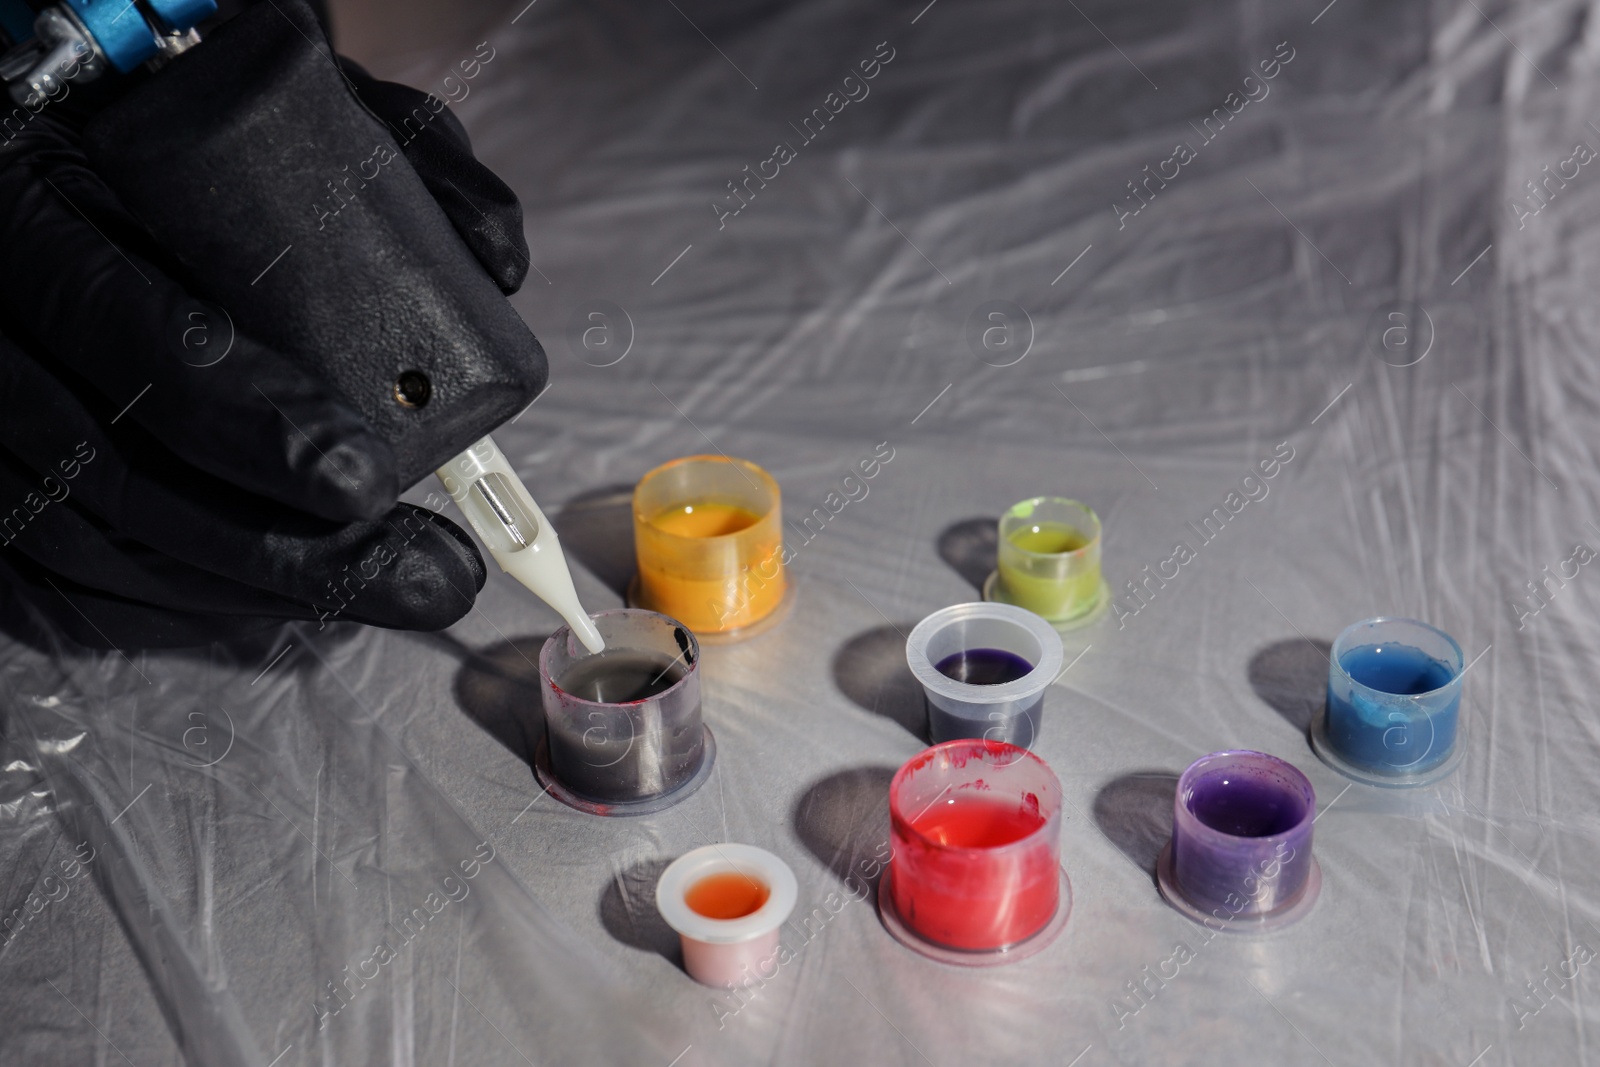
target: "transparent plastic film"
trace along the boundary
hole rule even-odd
[[[82,1019],[94,1021],[130,1061],[260,1067],[270,1063],[429,1063],[666,1062],[683,1047],[549,914],[524,883],[528,821],[506,816],[471,825],[415,761],[419,756],[378,722],[405,702],[372,687],[375,647],[345,640],[361,632],[352,626],[328,635],[288,626],[252,662],[118,655],[47,662],[29,653],[0,663],[4,734],[0,828],[33,845],[14,859],[13,882],[32,877],[35,885],[9,908],[0,957],[37,987],[25,1024],[10,1029],[0,1059],[43,1063],[25,1050],[49,1049],[50,1062],[122,1061]],[[148,1022],[129,1031],[128,1012],[143,1012]]]

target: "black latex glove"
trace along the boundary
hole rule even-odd
[[[74,104],[48,107],[0,149],[0,580],[0,605],[14,623],[23,603],[80,644],[118,648],[192,645],[238,636],[286,619],[358,621],[387,627],[430,630],[448,626],[466,613],[487,577],[482,558],[464,530],[425,509],[400,504],[393,453],[352,408],[278,352],[233,332],[224,315],[194,299],[175,265],[151,241],[87,164],[78,139]],[[519,205],[510,190],[474,157],[460,122],[445,110],[404,146],[405,155],[488,274],[507,293],[518,288],[528,265]],[[374,79],[345,63],[349,87],[379,119],[394,128],[425,99],[423,93]]]

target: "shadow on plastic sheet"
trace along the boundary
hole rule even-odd
[[[671,860],[663,858],[648,858],[619,870],[606,886],[599,903],[599,917],[607,933],[620,943],[636,949],[657,953],[675,965],[681,966],[681,950],[678,936],[661,916],[655,901],[656,884]]]
[[[923,691],[907,665],[904,634],[909,633],[914,623],[900,623],[899,628],[883,626],[857,634],[840,647],[833,658],[832,671],[836,685],[850,700],[865,710],[896,722],[920,741],[926,742],[928,735],[927,715]]]
[[[469,717],[504,747],[532,768],[533,756],[544,729],[544,720],[538,670],[538,656],[547,638],[543,636],[519,637],[476,651],[445,635],[434,635],[436,639],[446,640],[464,661],[456,676],[454,690],[458,704]]]
[[[1161,770],[1134,771],[1115,778],[1098,792],[1093,803],[1093,816],[1101,832],[1137,867],[1154,878],[1158,856],[1171,836],[1178,775]]]
[[[1308,733],[1313,716],[1325,702],[1332,642],[1320,639],[1312,640],[1296,637],[1268,644],[1252,655],[1248,668],[1248,678],[1254,692],[1302,734]]]
[[[958,521],[941,532],[937,540],[937,549],[941,558],[976,590],[980,591],[986,579],[997,567],[998,524],[995,517],[975,517]]]
[[[868,876],[864,871],[877,871],[870,862],[881,850],[885,854],[889,841],[888,789],[896,768],[866,765],[835,772],[811,784],[796,803],[792,817],[795,829],[804,846],[844,883],[852,877],[874,883],[877,873]],[[878,856],[880,867],[884,856]]]
[[[633,486],[629,484],[613,484],[584,492],[565,503],[551,519],[566,554],[580,563],[620,597],[625,599],[629,583],[636,569],[632,507]]]

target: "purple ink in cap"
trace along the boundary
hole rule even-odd
[[[1061,673],[1063,654],[1060,636],[1044,619],[1030,611],[1007,603],[967,603],[940,609],[921,620],[907,638],[906,655],[909,668],[923,688],[932,744],[961,739],[1001,741],[1029,749],[1037,739],[1046,691]]]
[[[1312,907],[1321,889],[1320,870],[1312,854],[1312,826],[1316,813],[1315,793],[1308,779],[1291,764],[1270,755],[1245,749],[1212,753],[1193,762],[1180,777],[1175,798],[1173,837],[1158,861],[1157,878],[1162,895],[1181,913],[1214,929],[1236,932],[1257,932],[1276,928],[1301,918]]]

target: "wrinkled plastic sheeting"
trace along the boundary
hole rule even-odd
[[[497,50],[460,104],[478,151],[524,198],[533,268],[515,303],[551,351],[553,394],[495,436],[559,528],[590,610],[619,605],[631,567],[629,487],[657,462],[714,448],[761,463],[778,478],[794,538],[794,613],[768,635],[703,651],[704,706],[720,752],[710,781],[679,806],[643,819],[594,819],[540,796],[527,764],[538,696],[531,661],[557,619],[496,574],[470,617],[441,637],[292,626],[261,649],[197,657],[7,655],[5,908],[45,901],[0,951],[11,1023],[0,1034],[6,1063],[114,1061],[105,1037],[136,1063],[294,1063],[1067,1064],[1192,1062],[1594,1064],[1593,951],[1600,950],[1600,730],[1592,568],[1530,601],[1527,587],[1598,539],[1600,180],[1588,167],[1528,220],[1507,201],[1600,133],[1593,7],[1580,3],[1244,3],[578,4],[544,0],[483,30]],[[889,939],[870,904],[889,775],[921,746],[922,701],[903,664],[903,635],[927,612],[972,597],[993,563],[992,520],[1008,504],[1044,492],[1082,498],[1105,520],[1105,567],[1124,609],[1067,641],[1069,669],[1051,691],[1037,749],[1062,778],[1074,913],[1059,943],[1015,967],[971,971],[932,965]],[[1200,753],[1261,748],[1301,766],[1318,790],[1323,896],[1305,920],[1268,938],[1210,937],[1162,903],[1152,882],[1179,771]],[[1304,737],[1339,629],[1378,613],[1425,617],[1457,636],[1472,661],[1463,701],[1466,762],[1447,783],[1403,795],[1350,784],[1315,760]],[[795,867],[801,895],[783,966],[733,995],[693,985],[650,901],[661,867],[691,847],[724,839],[767,846]],[[896,51],[873,84],[721,229],[713,206],[883,41]],[[319,1031],[325,990],[487,841],[495,859]],[[1294,60],[1126,226],[1127,183],[1166,158],[1284,41]],[[1023,359],[971,347],[972,313],[998,299],[1024,309],[1034,343]],[[843,476],[883,441],[895,457],[842,508]],[[1203,543],[1191,527],[1238,491],[1259,495]],[[425,56],[410,80],[434,88],[467,51]],[[1242,481],[1282,444],[1294,452],[1262,494]],[[621,357],[583,341],[602,300]],[[1182,539],[1198,554],[1164,585],[1148,579]]]
[[[564,1062],[621,1063],[670,1059],[662,1034],[533,899],[492,842],[477,833],[384,731],[381,707],[366,705],[346,679],[374,666],[358,644],[339,644],[291,629],[264,653],[276,674],[228,659],[178,660],[178,670],[120,657],[46,660],[13,652],[0,670],[5,697],[4,837],[12,845],[3,949],[11,1011],[1,1043],[7,1063],[172,1062],[242,1067],[270,1063],[494,1063],[560,1051]],[[116,1043],[136,1013],[147,1015],[132,1031],[141,1048]]]

